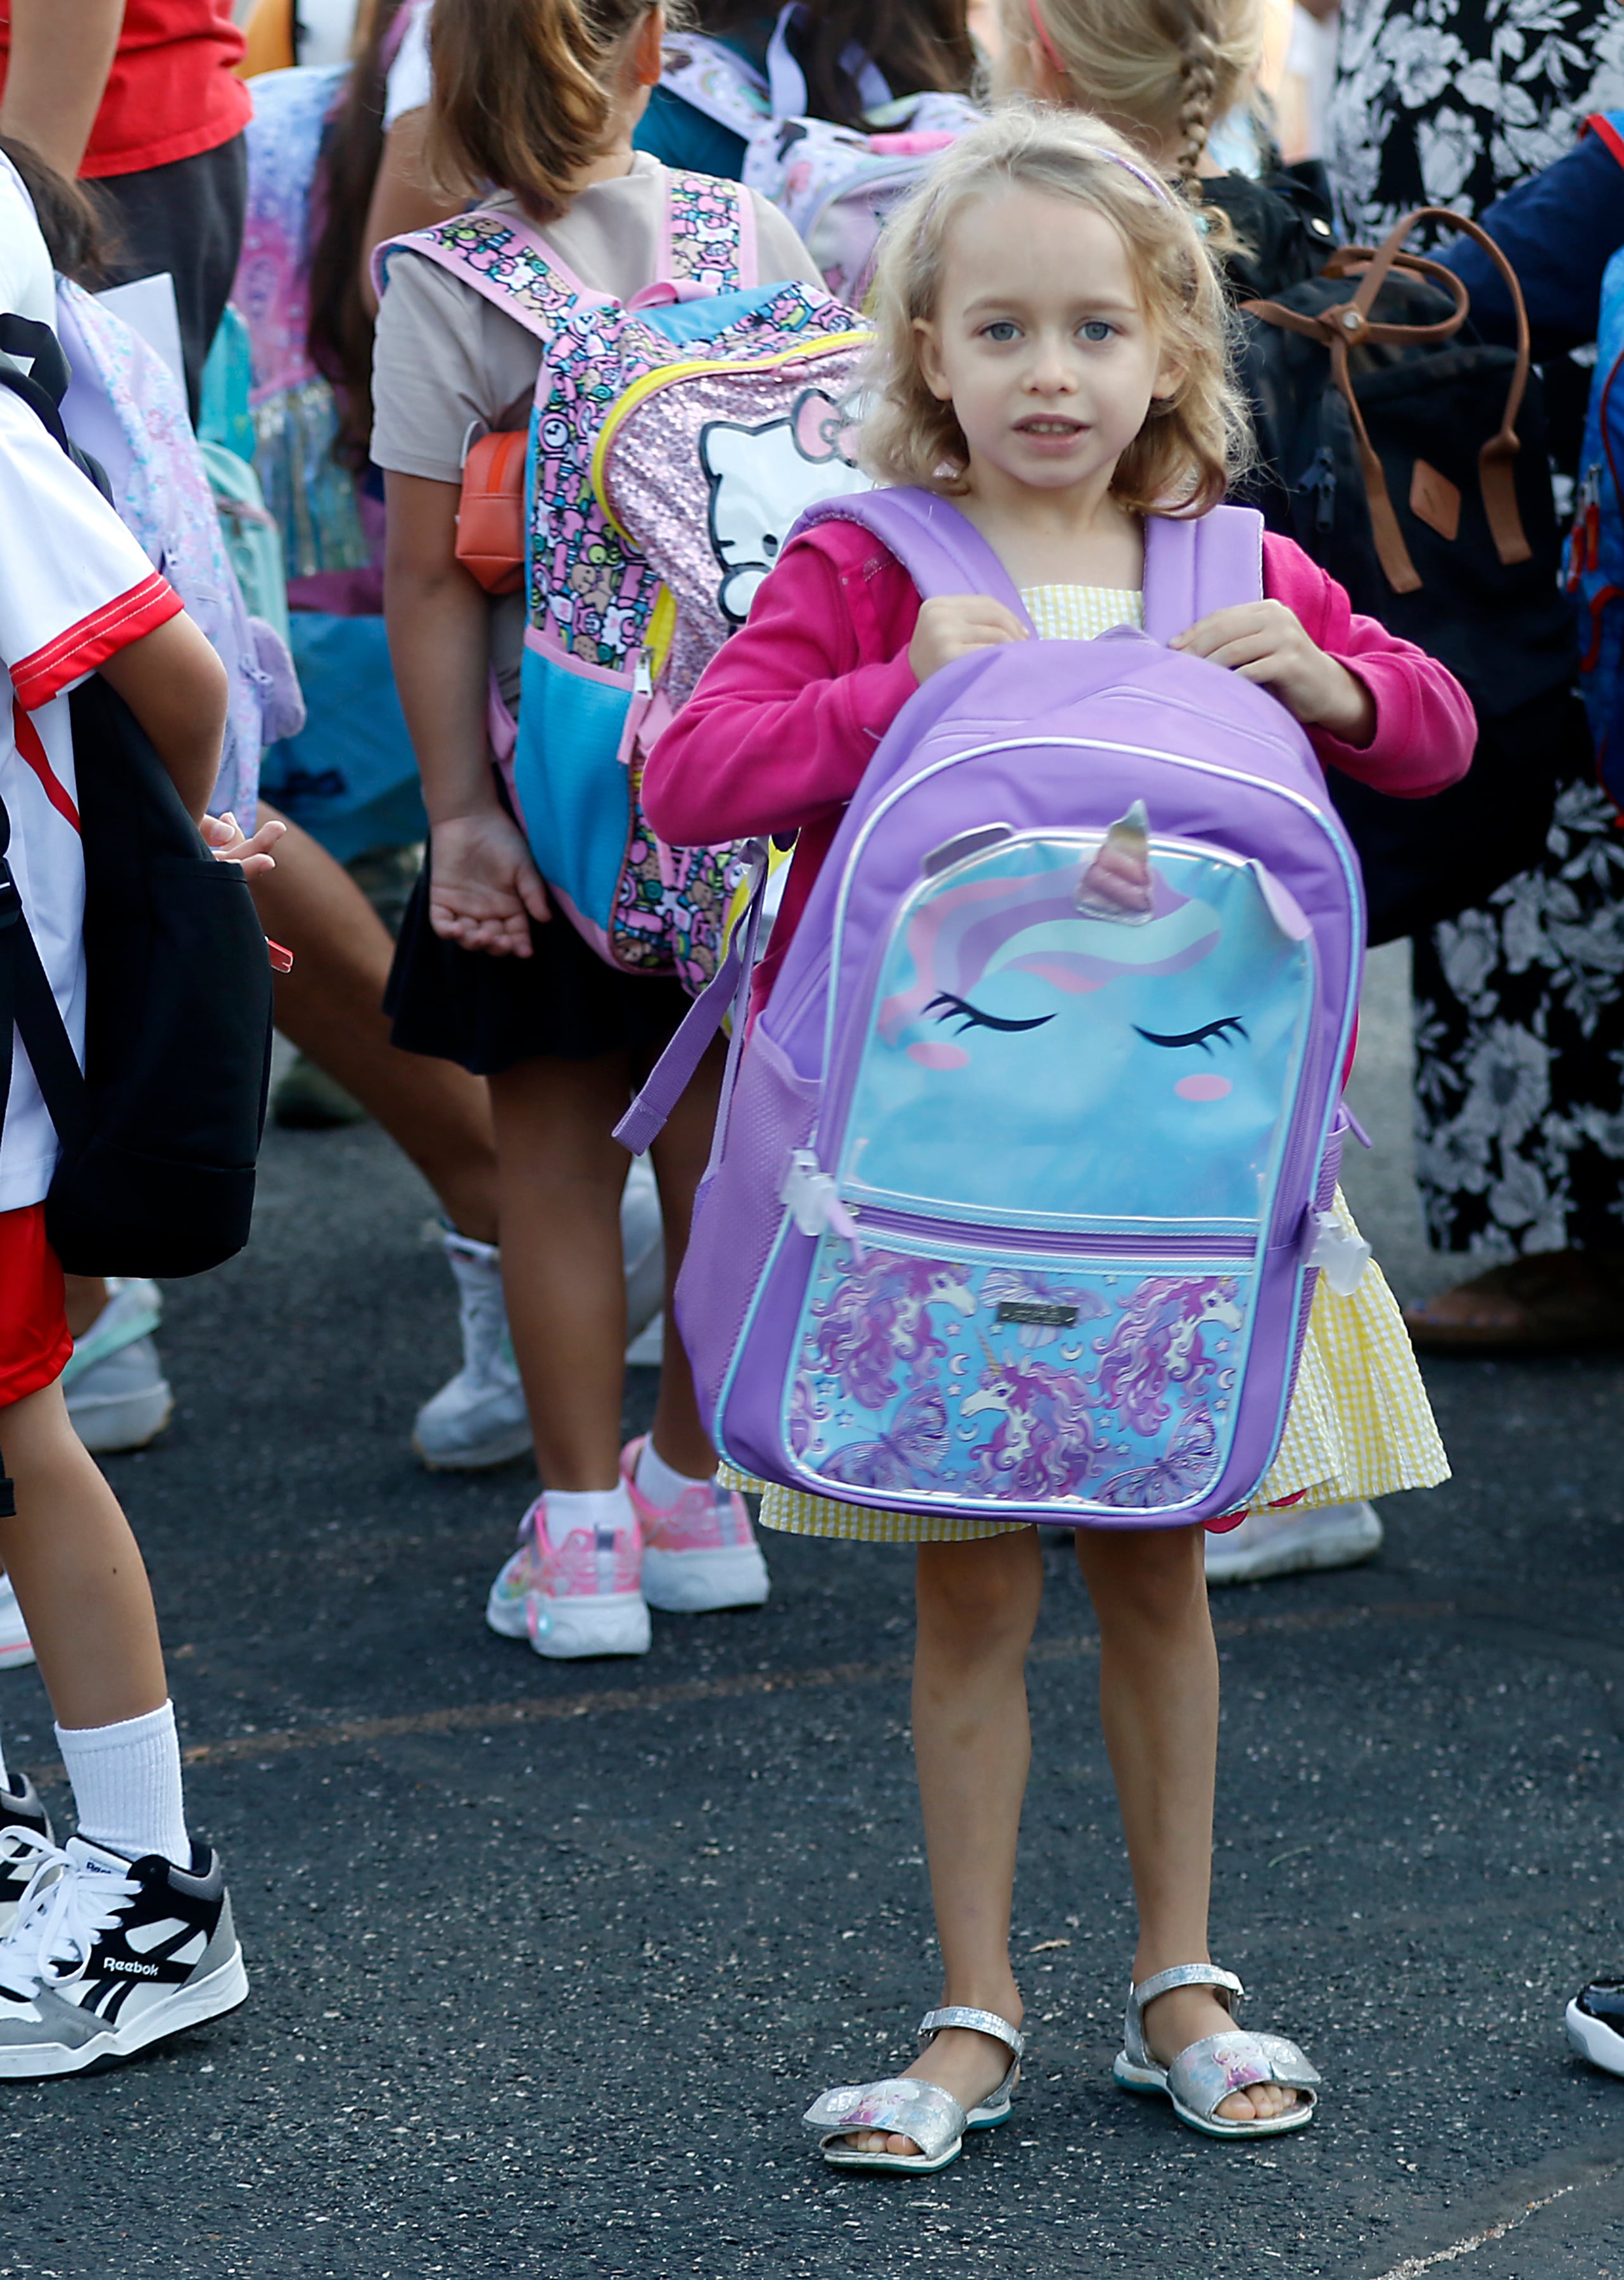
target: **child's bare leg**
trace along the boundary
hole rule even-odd
[[[489,1104],[484,1082],[451,1063],[396,1049],[381,1005],[394,950],[388,933],[355,881],[312,837],[291,823],[276,850],[276,867],[252,882],[256,906],[268,934],[295,952],[293,970],[275,983],[276,1020],[282,1033],[360,1100],[419,1169],[458,1231],[482,1243],[496,1240],[496,1205]],[[277,813],[261,803],[259,820]]]
[[[918,1624],[912,1700],[913,1738],[943,1969],[943,2003],[988,2009],[1019,2026],[1023,2008],[1009,1957],[1009,1932],[1018,1833],[1031,1750],[1024,1666],[1042,1595],[1043,1565],[1035,1529],[1025,1529],[990,1538],[920,1545],[917,1572]],[[967,2109],[991,2092],[1010,2066],[1005,2045],[972,2030],[949,2030],[940,2033],[907,2070],[946,2089]],[[919,2150],[906,2137],[866,2131],[851,2137],[865,2150],[909,2153]]]
[[[58,1723],[68,1729],[99,1728],[145,1715],[165,1705],[167,1696],[158,1628],[146,1571],[129,1527],[110,1487],[72,1430],[59,1384],[54,1384],[0,1411],[0,1454],[15,1485],[16,1517],[0,1521],[0,1556],[12,1579]]]
[[[650,1151],[661,1204],[666,1278],[666,1336],[659,1387],[651,1431],[655,1450],[666,1464],[690,1479],[703,1480],[715,1468],[715,1453],[698,1416],[689,1365],[676,1332],[673,1298],[676,1280],[685,1253],[696,1191],[709,1156],[726,1055],[720,1039],[705,1057]]]
[[[539,1057],[489,1079],[497,1154],[501,1258],[510,1330],[533,1427],[538,1467],[546,1488],[563,1492],[613,1490],[618,1485],[627,1321],[619,1205],[629,1159],[612,1134],[629,1099],[629,1067],[624,1054],[611,1054],[583,1062]]]
[[[1102,1722],[1114,1773],[1139,1913],[1140,1937],[1132,1967],[1135,1983],[1165,1968],[1210,1960],[1207,1941],[1219,1706],[1219,1675],[1204,1573],[1205,1530],[1188,1528],[1152,1530],[1079,1529],[1076,1552],[1100,1623]],[[1189,2044],[1230,2027],[1230,2017],[1211,1991],[1186,1987],[1158,1997],[1144,2012],[1146,2038],[1164,2065]],[[1225,2119],[1273,2116],[1297,2102],[1295,2091],[1262,2084],[1228,2097],[1216,2110]]]

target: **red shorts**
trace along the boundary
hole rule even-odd
[[[0,1213],[0,1410],[54,1383],[73,1351],[65,1317],[63,1271],[46,1238],[42,1203]]]

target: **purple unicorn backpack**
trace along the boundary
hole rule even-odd
[[[525,589],[527,614],[516,745],[508,729],[505,774],[540,873],[572,921],[607,962],[634,973],[673,974],[697,991],[720,959],[726,912],[745,870],[737,844],[681,851],[657,840],[637,799],[643,755],[747,608],[796,520],[811,504],[868,484],[853,464],[850,402],[866,334],[850,310],[806,284],[755,282],[754,207],[741,186],[700,175],[668,174],[660,277],[627,305],[580,282],[540,235],[514,215],[476,210],[383,250],[389,262],[407,250],[438,263],[536,335],[543,347],[527,442]]]
[[[1211,609],[1261,597],[1262,520],[1252,510],[1220,507],[1197,520],[1146,520],[1143,632],[984,651],[933,675],[895,720],[852,799],[749,1042],[740,998],[727,1085],[677,1297],[677,1316],[716,1447],[746,1473],[860,1505],[1066,1525],[1166,1526],[1232,1514],[1254,1495],[1278,1449],[1318,1269],[1351,1288],[1365,1250],[1331,1219],[1365,928],[1358,867],[1305,733],[1267,691],[1164,644]],[[924,596],[981,592],[1027,616],[993,551],[950,500],[897,489],[814,509],[862,524],[905,566]],[[725,990],[748,990],[748,944],[694,1009],[620,1136],[641,1147],[719,1020]],[[1149,858],[1149,907],[1124,912],[1099,863],[1109,839]]]

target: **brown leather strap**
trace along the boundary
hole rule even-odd
[[[1241,304],[1243,312],[1321,341],[1329,349],[1333,381],[1347,403],[1366,485],[1374,543],[1385,574],[1396,592],[1415,591],[1421,582],[1413,566],[1355,397],[1348,366],[1348,350],[1356,345],[1419,345],[1458,334],[1470,306],[1464,281],[1442,266],[1404,250],[1408,235],[1423,221],[1441,224],[1471,237],[1494,262],[1511,296],[1517,325],[1517,357],[1500,427],[1479,451],[1479,477],[1486,517],[1500,562],[1509,566],[1532,558],[1516,497],[1513,465],[1520,445],[1514,427],[1526,389],[1530,360],[1530,335],[1525,304],[1518,279],[1502,250],[1479,225],[1446,209],[1423,206],[1403,217],[1378,248],[1341,247],[1328,264],[1324,274],[1338,279],[1359,274],[1351,299],[1310,317],[1266,300]],[[1371,321],[1369,313],[1382,286],[1395,267],[1428,278],[1450,290],[1457,304],[1449,317],[1428,326],[1401,326]]]

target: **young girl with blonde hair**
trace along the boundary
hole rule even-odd
[[[877,333],[864,454],[881,480],[921,485],[965,515],[1002,561],[1039,636],[1085,637],[1142,620],[1146,516],[1202,514],[1221,499],[1244,426],[1227,367],[1222,289],[1190,211],[1112,129],[1081,118],[1015,107],[960,141],[888,229],[874,294]],[[1030,1747],[1023,1667],[1041,1597],[1043,1562],[1035,1528],[946,1514],[900,1515],[769,1487],[761,1519],[777,1529],[917,1544],[919,1615],[912,1725],[944,1983],[922,2053],[904,2076],[825,2093],[806,2115],[832,2164],[925,2170],[954,2158],[965,2131],[1005,2120],[1024,2041],[1008,1942],[1018,1829]],[[1235,2029],[1239,1982],[1209,1962],[1208,1922],[1219,1682],[1197,1528],[1081,1529],[1075,1545],[1100,1623],[1102,1705],[1141,1924],[1118,2081],[1171,2096],[1181,2120],[1219,2137],[1274,2135],[1308,2122],[1318,2078],[1296,2045]],[[758,594],[749,624],[725,646],[649,762],[643,793],[653,828],[680,843],[796,828],[800,836],[756,1001],[769,992],[823,859],[876,745],[920,684],[958,657],[1032,635],[1002,601],[972,594],[924,601],[897,559],[861,527],[835,520],[792,538]],[[1473,737],[1466,697],[1442,666],[1351,612],[1346,595],[1287,540],[1263,536],[1265,599],[1216,611],[1173,643],[1266,687],[1304,725],[1321,760],[1393,791],[1429,792],[1465,771]],[[1374,1490],[1441,1479],[1443,1457],[1396,1307],[1374,1268],[1333,1315],[1317,1306],[1281,1449],[1262,1495],[1317,1494],[1350,1471]]]

